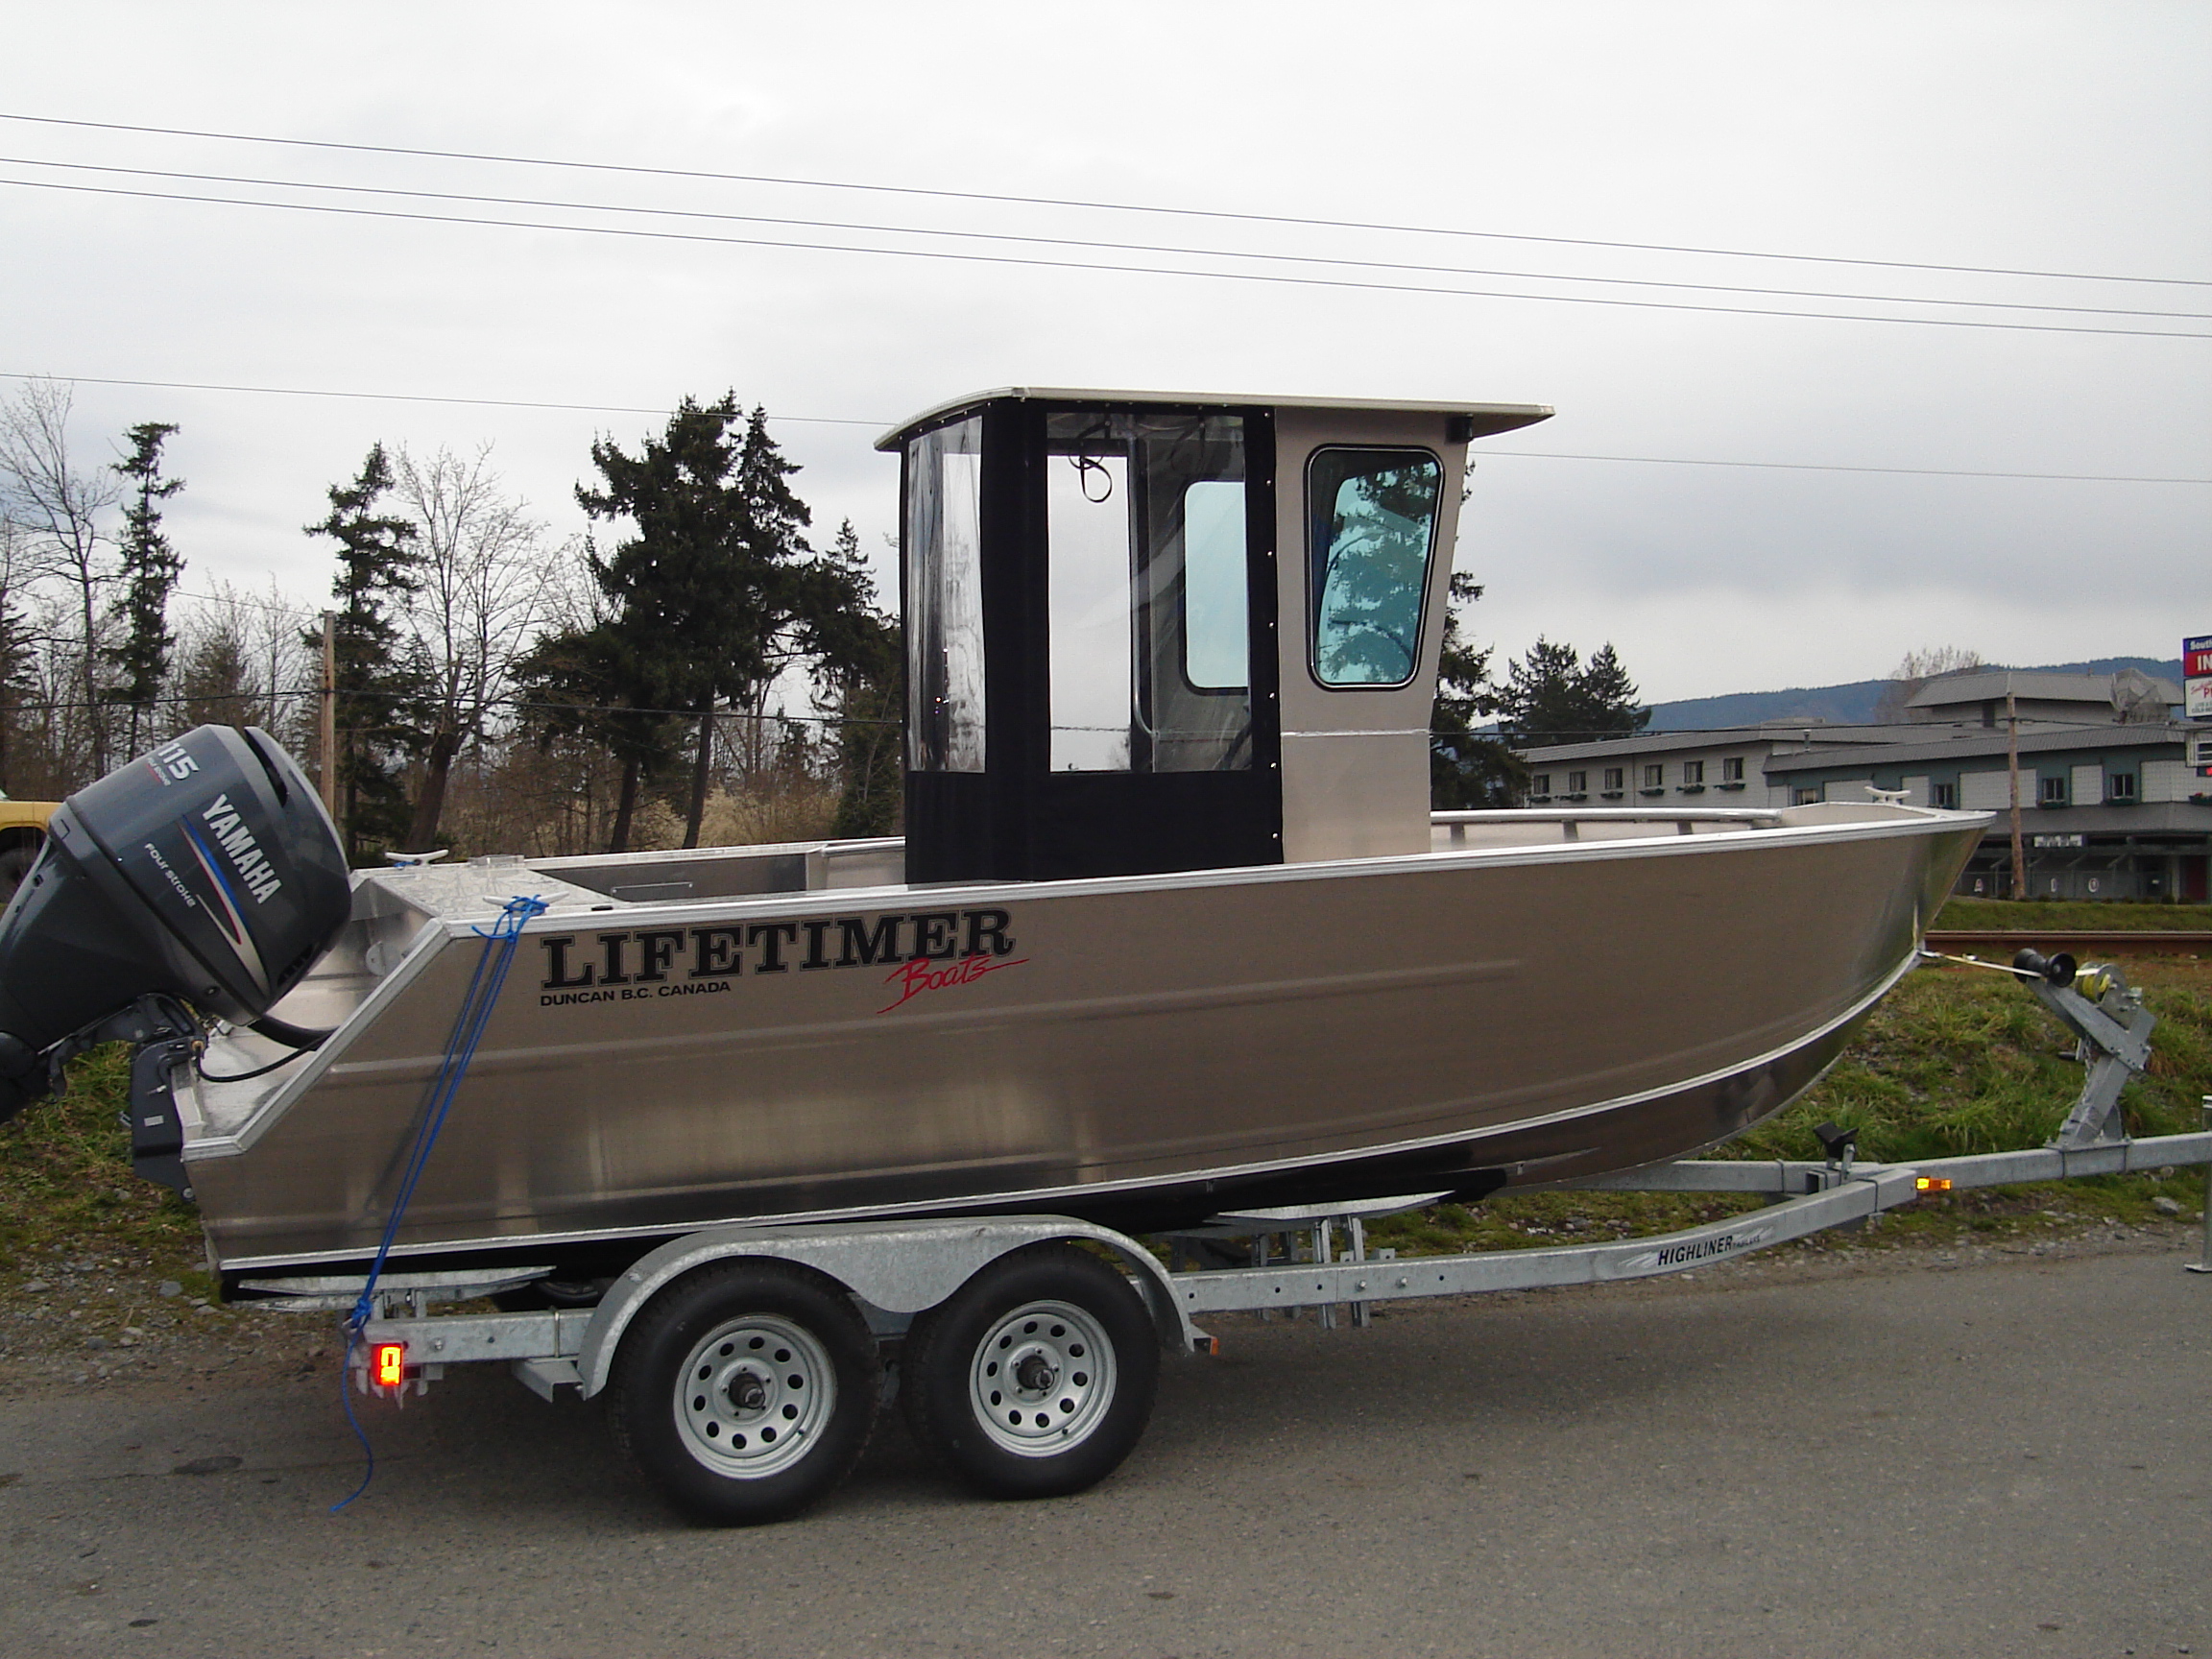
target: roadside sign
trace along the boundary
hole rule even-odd
[[[2184,712],[2189,719],[2212,718],[2212,635],[2183,638],[2182,650],[2185,702]]]

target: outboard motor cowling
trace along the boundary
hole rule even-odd
[[[195,1043],[200,1033],[180,1004],[305,1046],[317,1037],[265,1019],[335,940],[350,912],[350,881],[340,838],[304,776],[265,732],[210,725],[196,729],[69,797],[51,818],[45,849],[0,921],[0,1121],[47,1092],[61,1061],[100,1041]]]

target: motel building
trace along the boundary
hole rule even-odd
[[[1517,751],[1529,771],[1527,805],[1775,807],[1827,801],[1865,801],[1872,791],[1898,792],[1908,804],[1998,814],[1956,889],[1964,895],[2003,896],[2011,890],[2007,696],[2016,709],[2023,838],[2032,897],[2205,902],[2212,845],[2212,779],[2191,770],[2189,736],[2207,728],[2178,719],[2179,687],[2137,674],[2107,676],[1975,670],[1933,680],[1909,702],[1903,723],[1856,726],[1783,721],[1732,730],[1665,733]]]

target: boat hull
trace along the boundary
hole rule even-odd
[[[572,910],[534,922],[397,1238],[404,1257],[611,1246],[718,1223],[1022,1209],[1161,1227],[1235,1206],[1565,1180],[1652,1163],[1725,1140],[1778,1108],[1814,1079],[1902,971],[1982,829],[1980,818],[1871,807],[1764,829],[1100,881],[804,893]],[[202,1100],[186,1159],[216,1262],[227,1270],[354,1261],[374,1251],[416,1118],[483,945],[469,926],[432,921],[301,1074],[250,1103]]]

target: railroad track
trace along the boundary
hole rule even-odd
[[[2062,950],[2080,958],[2086,955],[2212,954],[2212,930],[2002,930],[1969,929],[1930,931],[1926,936],[1927,949],[1939,951],[1985,950],[2002,952],[2005,959],[2024,947],[2048,952]]]

